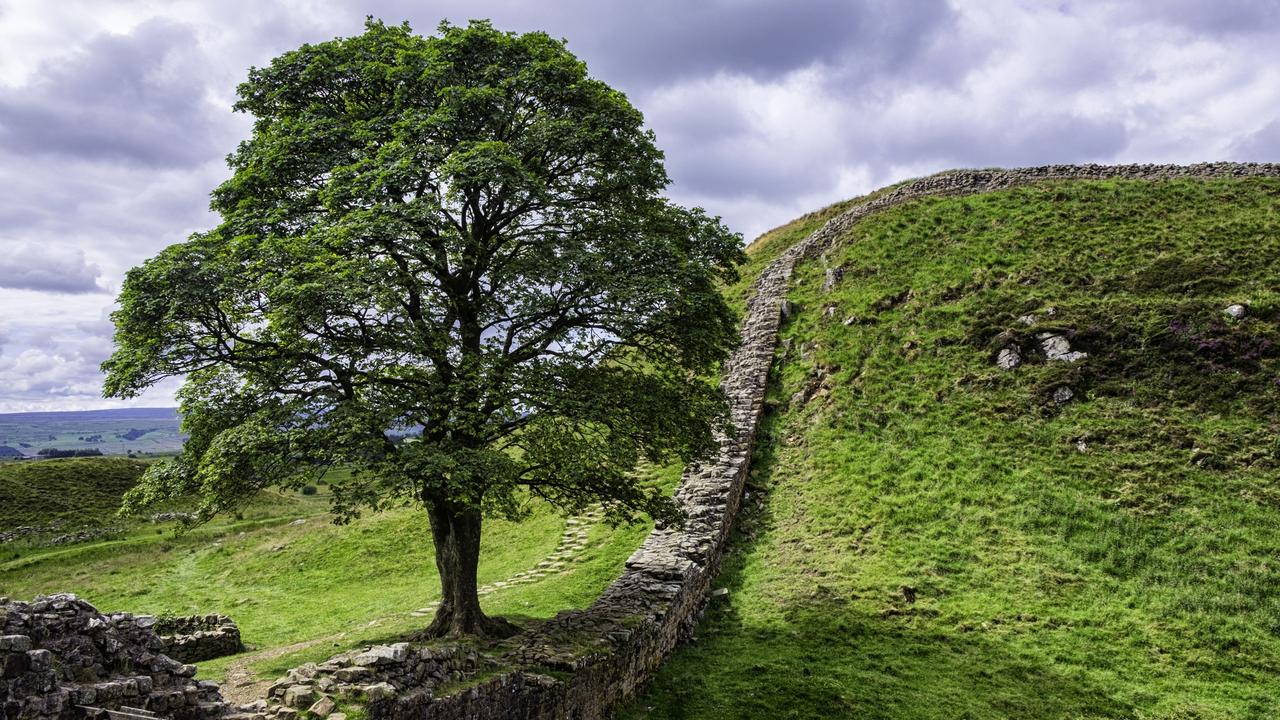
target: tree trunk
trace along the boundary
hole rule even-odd
[[[428,501],[427,506],[435,548],[435,558],[441,582],[441,600],[435,617],[429,627],[418,635],[424,639],[470,635],[480,635],[504,637],[514,634],[519,629],[500,618],[489,618],[481,611],[477,591],[477,571],[480,543],[482,518],[478,510],[460,507],[445,501]]]

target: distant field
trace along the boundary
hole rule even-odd
[[[175,408],[130,408],[112,410],[0,414],[0,458],[17,453],[33,457],[42,449],[72,450],[77,449],[96,449],[106,455],[143,454],[165,454],[181,450],[184,439],[180,429],[180,419]]]

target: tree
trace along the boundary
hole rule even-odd
[[[443,591],[439,611],[425,634],[506,633],[506,623],[482,614],[475,589],[482,516],[520,517],[535,497],[571,512],[600,501],[614,520],[677,519],[673,502],[634,477],[638,462],[694,458],[712,449],[714,425],[727,417],[723,396],[706,378],[735,342],[737,324],[717,289],[741,262],[740,238],[701,210],[677,207],[661,196],[668,182],[653,136],[623,94],[588,76],[586,66],[546,33],[511,34],[476,21],[464,28],[443,24],[432,38],[370,20],[363,35],[298,48],[251,72],[234,107],[255,117],[252,134],[228,159],[234,175],[212,193],[220,224],[168,248],[127,274],[114,316],[116,349],[104,366],[106,396],[132,397],[164,377],[185,376],[179,395],[188,441],[179,457],[152,465],[125,505],[135,509],[175,496],[197,496],[201,520],[235,507],[267,486],[303,487],[332,465],[351,467],[353,479],[333,484],[336,520],[409,499],[426,507]]]

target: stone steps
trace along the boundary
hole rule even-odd
[[[499,590],[535,582],[547,576],[567,571],[571,564],[586,547],[589,537],[589,529],[603,520],[603,510],[597,504],[580,515],[566,519],[565,528],[555,550],[532,568],[503,579],[477,588],[477,594],[483,598]],[[434,615],[440,603],[436,602],[410,612],[411,617],[429,617]]]

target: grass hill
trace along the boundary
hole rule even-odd
[[[112,523],[124,492],[135,485],[147,465],[144,461],[118,458],[77,458],[0,464],[0,531],[22,526],[46,526],[57,523],[66,529]]]
[[[1184,720],[1273,717],[1280,699],[1280,284],[1280,180],[1057,182],[963,198],[928,198],[871,216],[853,227],[836,247],[798,268],[790,298],[797,310],[782,330],[766,419],[733,548],[720,580],[730,594],[711,603],[695,642],[679,651],[625,718],[1118,718]],[[778,229],[752,246],[752,267],[759,268],[838,210],[837,206]]]

